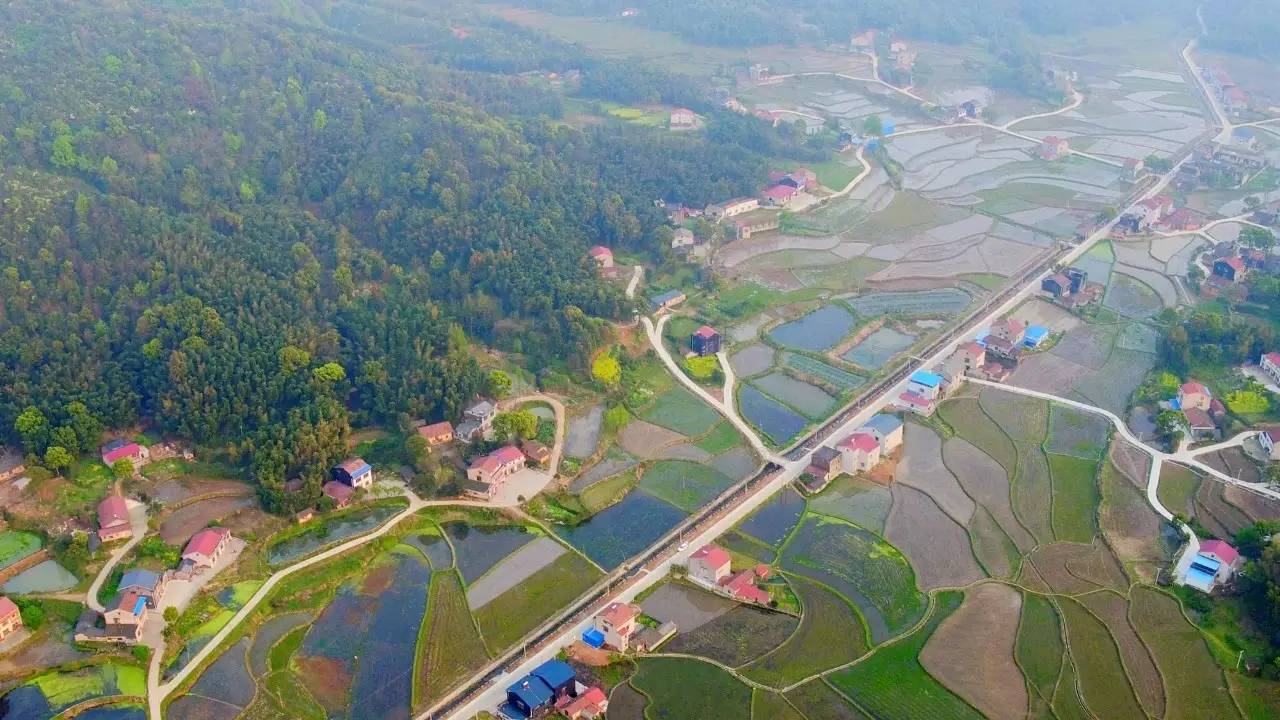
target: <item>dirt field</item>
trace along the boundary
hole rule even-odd
[[[151,498],[167,504],[178,503],[191,498],[215,493],[234,492],[251,493],[252,489],[244,483],[231,480],[197,480],[189,478],[164,482],[155,487],[150,494]]]
[[[1159,540],[1164,523],[1147,502],[1144,492],[1133,485],[1113,463],[1104,467],[1101,481],[1102,501],[1100,508],[1100,527],[1120,560],[1126,564],[1137,563],[1136,569],[1145,579],[1154,580],[1155,565],[1165,559],[1166,553],[1162,550]],[[1113,450],[1112,455],[1122,454]]]
[[[628,423],[618,434],[618,442],[625,451],[637,457],[644,459],[650,459],[660,456],[665,448],[683,441],[686,437],[676,432],[642,420],[635,419]]]
[[[1054,592],[1066,594],[1076,594],[1104,588],[1122,590],[1128,587],[1128,581],[1111,552],[1098,541],[1090,545],[1072,543],[1055,543],[1039,547],[1031,554],[1030,559],[1041,577]]]
[[[1147,712],[1156,717],[1162,717],[1165,712],[1165,699],[1162,679],[1149,650],[1138,636],[1128,619],[1129,605],[1125,599],[1113,593],[1102,592],[1085,595],[1078,600],[1105,624],[1119,647],[1122,660],[1139,701]]]
[[[994,720],[1023,718],[1027,712],[1028,696],[1022,674],[1014,660],[1014,650],[1022,601],[1020,593],[1004,584],[987,583],[967,591],[962,606],[939,626],[920,654],[920,663],[941,683]]]
[[[697,589],[683,583],[666,582],[640,603],[645,613],[663,622],[672,621],[677,623],[680,633],[688,633],[734,609],[738,604],[728,599],[703,590]]]
[[[967,496],[957,480],[943,462],[942,453],[942,440],[932,429],[914,422],[908,422],[905,429],[903,458],[899,464],[896,479],[898,484],[908,485],[929,495],[947,515],[961,525],[967,525],[975,510],[974,501]]]
[[[231,515],[254,506],[256,501],[251,497],[222,497],[197,502],[179,509],[167,515],[161,523],[158,532],[164,541],[172,545],[181,545],[214,520],[221,520]]]
[[[1224,490],[1224,498],[1241,509],[1254,520],[1280,517],[1280,502],[1235,486],[1227,486]]]
[[[1012,511],[1009,480],[1004,468],[992,458],[967,441],[958,437],[947,440],[943,446],[943,459],[968,495],[986,507],[1005,534],[1009,536],[1021,551],[1028,551],[1037,544],[1035,539],[1017,519]]]
[[[892,489],[893,504],[886,524],[885,537],[907,557],[916,573],[918,586],[925,591],[936,588],[962,586],[985,576],[973,556],[966,531],[939,508],[928,495],[897,482]]]

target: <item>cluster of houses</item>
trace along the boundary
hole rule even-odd
[[[909,83],[910,74],[913,70],[918,56],[916,52],[911,50],[905,40],[895,37],[889,41],[887,48],[888,52],[888,58],[893,64],[893,69],[907,74]],[[876,51],[879,31],[875,29],[868,29],[860,33],[853,35],[850,40],[850,47],[853,52],[870,53]]]
[[[1224,241],[1214,246],[1208,253],[1209,268],[1208,283],[1215,289],[1220,290],[1240,283],[1250,272],[1264,272],[1270,274],[1280,274],[1280,255],[1265,252],[1257,248],[1241,247],[1236,243]],[[1202,286],[1202,294],[1207,290]]]
[[[868,473],[903,443],[904,427],[901,419],[892,414],[878,413],[852,434],[831,446],[821,446],[814,452],[802,478],[807,490],[817,493],[836,477],[842,474]]]
[[[1070,305],[1077,304],[1073,299],[1078,299],[1083,297],[1088,289],[1088,276],[1086,271],[1080,268],[1072,266],[1066,268],[1043,279],[1041,283],[1041,290],[1049,295],[1053,300]]]
[[[1182,584],[1208,594],[1230,581],[1242,566],[1243,560],[1237,550],[1227,542],[1216,539],[1202,540],[1198,551],[1178,580]]]
[[[1249,94],[1237,85],[1228,73],[1221,69],[1201,68],[1200,73],[1202,78],[1219,101],[1226,112],[1234,116],[1238,117],[1252,109],[1252,100]]]
[[[512,718],[527,718],[554,714],[574,720],[602,718],[607,710],[608,700],[602,689],[597,686],[587,687],[578,681],[573,667],[558,658],[543,663],[508,687],[506,704],[502,708],[503,715]]]
[[[675,623],[669,621],[655,627],[647,626],[640,621],[643,612],[640,606],[632,603],[612,602],[593,617],[590,628],[582,634],[582,641],[590,647],[624,653],[633,650],[637,652],[647,652],[652,650],[675,634],[679,628]]]
[[[500,447],[485,455],[475,458],[470,464],[466,472],[467,477],[464,487],[465,494],[481,499],[491,499],[496,495],[508,479],[525,468],[528,463],[545,464],[550,456],[550,451],[546,446],[535,441],[527,440],[519,447],[508,445]]]
[[[1182,413],[1185,418],[1189,438],[1193,440],[1211,439],[1217,436],[1220,424],[1226,417],[1226,408],[1222,401],[1214,397],[1209,389],[1202,383],[1192,380],[1182,384],[1175,397],[1166,403],[1168,408]]]
[[[778,171],[771,171],[769,175],[770,184],[761,194],[760,201],[764,206],[785,209],[790,208],[803,192],[816,190],[820,184],[815,172],[807,168],[799,168],[790,172]]]
[[[9,598],[0,595],[0,643],[23,627],[20,610]]]
[[[1174,199],[1166,195],[1161,195],[1141,201],[1120,217],[1115,226],[1116,231],[1125,234],[1145,232],[1154,228],[1170,232],[1184,232],[1198,230],[1203,224],[1203,218],[1186,207],[1176,209]]]
[[[733,573],[729,553],[717,545],[709,544],[700,548],[691,555],[687,563],[687,576],[690,581],[718,593],[726,595],[741,602],[768,606],[771,597],[768,592],[759,587],[758,583],[768,579],[771,574],[771,569],[768,565],[762,564]]]
[[[1261,151],[1256,132],[1251,128],[1236,128],[1226,143],[1210,142],[1204,143],[1197,147],[1189,159],[1179,167],[1175,183],[1177,189],[1186,192],[1206,184],[1233,187],[1243,185],[1271,164]]]

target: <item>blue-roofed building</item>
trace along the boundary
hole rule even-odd
[[[660,294],[651,298],[650,303],[654,310],[668,309],[684,302],[687,298],[684,292],[677,290],[671,290]]]
[[[532,675],[527,675],[507,688],[507,705],[503,712],[513,717],[530,718],[536,710],[551,703],[554,696],[551,690],[544,681]]]
[[[374,476],[371,466],[361,458],[353,457],[345,460],[333,468],[333,479],[355,488],[366,488],[372,486],[374,480]]]
[[[530,674],[544,681],[551,689],[554,696],[559,697],[565,695],[574,695],[576,675],[572,667],[566,662],[556,659],[552,659],[543,663],[533,670]]]
[[[1050,334],[1049,328],[1038,325],[1032,325],[1026,329],[1023,338],[1023,343],[1026,348],[1036,348],[1048,338]]]
[[[1184,584],[1206,593],[1210,593],[1214,588],[1217,582],[1217,577],[1222,564],[1219,560],[1207,556],[1201,553],[1196,555],[1187,570],[1184,580]]]
[[[164,576],[151,570],[141,569],[133,569],[124,573],[118,587],[119,592],[133,591],[146,596],[152,600],[152,608],[158,603],[163,590]]]
[[[585,644],[593,648],[599,648],[604,644],[605,640],[604,634],[599,630],[595,628],[590,628],[582,634],[582,639]]]
[[[944,379],[940,375],[923,370],[919,370],[912,374],[908,380],[907,391],[930,400],[936,400],[943,385]]]
[[[881,455],[887,454],[901,445],[903,440],[904,428],[902,420],[894,414],[880,413],[871,418],[860,428],[859,432],[864,432],[873,436],[879,444]]]

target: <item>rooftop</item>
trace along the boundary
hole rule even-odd
[[[371,471],[370,467],[361,457],[354,457],[343,460],[338,466],[353,477]]]
[[[1209,392],[1204,384],[1194,381],[1188,381],[1180,386],[1179,394],[1209,394]]]
[[[693,335],[707,339],[714,337],[719,334],[714,329],[707,325],[702,325]]]
[[[903,423],[901,419],[895,415],[884,413],[878,413],[871,418],[863,425],[863,429],[868,429],[878,432],[883,435],[888,434],[902,427]]]
[[[938,388],[944,380],[940,375],[930,372],[922,370],[918,370],[910,376],[910,381],[917,384],[932,388]]]
[[[322,493],[336,502],[344,502],[354,495],[355,489],[348,485],[337,481],[328,481],[322,487]]]
[[[694,559],[700,560],[713,567],[718,567],[730,563],[730,557],[727,551],[713,544],[708,544],[699,549],[691,556],[691,560]]]
[[[557,687],[575,679],[575,672],[569,664],[561,660],[553,659],[541,664],[532,671],[530,675],[541,679],[553,688]]]
[[[642,609],[637,605],[627,603],[613,602],[604,608],[598,615],[602,620],[616,627],[626,624],[640,615]]]
[[[452,424],[447,421],[443,421],[419,427],[417,432],[424,437],[438,437],[454,433]]]
[[[198,532],[189,542],[184,551],[184,555],[197,553],[208,556],[212,555],[222,541],[230,534],[226,528],[207,528]]]
[[[19,608],[8,598],[0,595],[0,620],[6,619],[15,614],[20,613]]]
[[[843,447],[848,447],[852,449],[867,452],[873,451],[878,449],[879,445],[875,437],[870,434],[861,432],[857,432],[844,440],[839,444]]]
[[[123,588],[134,587],[138,587],[153,591],[157,588],[161,577],[158,573],[144,569],[134,569],[125,573],[120,580],[118,587]]]
[[[1233,564],[1239,557],[1238,551],[1230,544],[1224,541],[1215,539],[1201,541],[1200,547],[1200,553],[1211,553],[1223,562],[1227,564]]]
[[[122,523],[127,523],[129,519],[127,504],[124,498],[119,495],[110,495],[99,504],[97,510],[100,525],[104,527]]]

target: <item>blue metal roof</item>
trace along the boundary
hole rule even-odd
[[[138,597],[132,610],[132,614],[135,616],[141,616],[146,608],[147,602],[147,597]]]
[[[513,696],[517,698],[530,708],[537,708],[551,701],[553,693],[550,687],[542,680],[530,674],[508,687],[507,692],[509,696]]]
[[[1033,337],[1038,338],[1042,338],[1048,335],[1050,331],[1047,327],[1036,325],[1032,325],[1026,329],[1024,336],[1029,338]]]
[[[1214,574],[1202,571],[1193,564],[1188,570],[1186,578],[1186,582],[1197,587],[1207,588],[1212,586],[1214,582]]]
[[[863,427],[869,429],[874,430],[885,436],[903,426],[903,422],[897,416],[885,413],[879,413],[868,420]]]
[[[357,468],[356,470],[350,473],[351,477],[355,478],[363,475],[367,473],[371,472],[371,467],[366,463]]]
[[[912,374],[910,378],[911,382],[933,388],[939,387],[943,380],[941,376],[927,371],[919,370]]]
[[[546,682],[552,688],[558,687],[575,679],[575,673],[571,666],[562,660],[553,659],[545,662],[533,670],[530,675],[537,677]]]
[[[139,587],[154,591],[158,585],[160,577],[158,574],[152,571],[143,569],[134,569],[125,573],[122,577],[118,587],[122,588],[135,587]]]
[[[583,632],[582,639],[584,643],[594,648],[599,648],[604,644],[605,638],[604,634],[597,629],[593,628]]]
[[[1168,402],[1172,410],[1179,411],[1181,410],[1181,402],[1179,398],[1175,397]]]
[[[679,290],[671,290],[655,296],[651,298],[651,302],[656,305],[661,305],[683,294],[683,292]]]
[[[1220,568],[1222,563],[1218,560],[1199,552],[1192,562],[1192,567],[1200,566],[1209,572],[1216,573]]]

